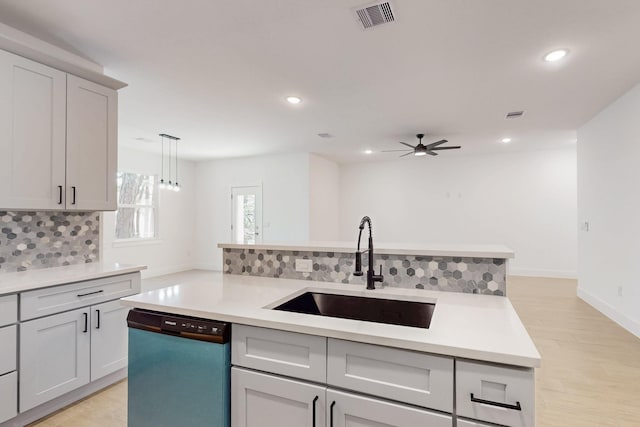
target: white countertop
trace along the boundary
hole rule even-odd
[[[175,285],[125,298],[120,301],[127,306],[229,322],[290,331],[472,359],[528,367],[540,367],[540,355],[508,299],[501,297],[410,289],[388,288],[367,291],[361,286],[309,281],[234,275],[219,275],[214,278]],[[417,301],[435,302],[436,306],[429,329],[416,328],[272,310],[264,307],[273,307],[308,290]]]
[[[55,267],[0,274],[0,295],[15,293],[69,283],[94,279],[135,272],[146,269],[146,266],[121,264],[116,263],[108,264],[97,262],[66,266]]]
[[[438,244],[378,243],[374,241],[374,253],[381,254],[436,256],[444,256],[490,258],[514,258],[515,254],[511,249],[503,245],[454,244]],[[219,243],[217,248],[246,249],[300,251],[335,252],[356,252],[357,240],[352,242],[314,242],[292,243],[265,243],[253,244]],[[361,244],[361,250],[366,250],[368,237],[363,236]]]

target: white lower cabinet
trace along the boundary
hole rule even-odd
[[[233,367],[232,372],[231,423],[232,427],[325,427],[325,405],[326,387]]]
[[[85,308],[46,317],[22,323],[20,327],[20,413],[33,408],[49,400],[64,394],[90,382],[90,341],[89,309]]]
[[[17,415],[17,372],[11,372],[11,373],[0,376],[0,423],[10,419]]]
[[[127,366],[127,328],[126,317],[129,310],[117,300],[20,323],[20,412],[24,412],[50,400]]]
[[[126,319],[129,311],[128,307],[121,305],[119,300],[117,300],[97,305],[91,307],[91,381],[94,381],[118,370],[126,367],[128,363],[128,346],[127,323]]]
[[[327,389],[327,415],[329,427],[452,427],[452,416],[416,408],[350,393],[329,389]]]

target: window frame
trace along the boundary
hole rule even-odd
[[[129,174],[142,175],[148,177],[153,177],[153,193],[154,195],[152,204],[119,204],[119,197],[117,197],[117,208],[114,214],[114,221],[117,221],[117,211],[121,208],[151,208],[153,211],[153,227],[154,237],[141,237],[119,238],[117,236],[117,222],[114,226],[114,235],[113,246],[118,247],[153,244],[157,244],[161,243],[160,234],[160,220],[159,197],[160,199],[159,179],[157,174],[147,174],[145,173],[118,171],[118,174]],[[117,195],[119,195],[119,190],[117,187]]]

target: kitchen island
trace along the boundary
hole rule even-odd
[[[247,388],[255,387],[261,393],[290,392],[292,388],[313,389],[320,401],[304,401],[306,414],[323,425],[333,414],[328,403],[332,387],[362,393],[375,399],[351,393],[340,402],[356,399],[359,403],[393,405],[380,412],[409,411],[406,421],[415,416],[434,416],[439,420],[432,425],[451,425],[456,418],[458,425],[480,426],[479,420],[515,426],[534,426],[534,368],[540,366],[540,356],[508,299],[493,296],[387,287],[373,291],[336,283],[225,274],[212,280],[175,285],[123,299],[122,303],[129,307],[232,323],[232,427],[252,426],[244,416],[251,411]],[[435,309],[428,329],[410,327],[272,310],[276,306],[307,291],[435,303]],[[336,417],[348,416],[348,409],[336,403]],[[424,407],[418,415],[407,403]],[[399,415],[397,426],[409,425]],[[351,372],[335,373],[340,366]],[[327,394],[316,394],[318,385]],[[269,426],[262,413],[262,426]],[[289,357],[296,360],[278,362]]]

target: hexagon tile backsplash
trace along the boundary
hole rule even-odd
[[[506,296],[506,259],[434,256],[388,255],[375,255],[376,274],[382,264],[383,286],[397,287]],[[223,253],[223,272],[229,274],[234,274],[334,282],[366,286],[366,276],[353,276],[355,258],[354,253],[291,251],[269,250],[239,249],[224,248]],[[295,259],[311,259],[313,263],[313,270],[310,274],[295,271]],[[368,267],[363,264],[363,271]]]
[[[96,262],[99,258],[99,213],[91,212],[26,212],[0,211],[0,274],[19,271],[84,263]]]

